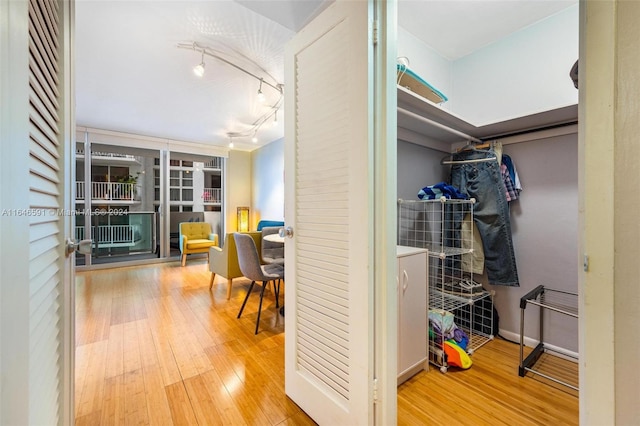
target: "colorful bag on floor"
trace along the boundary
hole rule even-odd
[[[447,363],[450,365],[456,366],[464,369],[468,369],[472,365],[472,361],[468,354],[459,346],[455,342],[454,340],[449,340],[444,342],[443,348],[447,356]]]

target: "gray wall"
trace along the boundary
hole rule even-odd
[[[520,315],[519,298],[538,285],[578,293],[578,145],[576,134],[504,146],[504,153],[510,155],[515,162],[524,189],[519,200],[513,202],[510,209],[513,239],[520,282],[520,288],[506,288],[498,286],[489,286],[496,290],[495,304],[500,316],[500,329],[519,334]],[[545,310],[545,342],[574,352],[578,352],[578,320]],[[530,305],[525,311],[525,336],[538,339],[538,308]]]
[[[508,288],[497,286],[487,286],[496,291],[495,302],[500,318],[500,327],[507,337],[515,338],[511,333],[519,334],[520,318],[519,299],[525,294],[540,284],[553,288],[577,292],[578,272],[577,222],[578,216],[578,169],[577,134],[503,146],[504,152],[510,155],[515,162],[524,189],[519,200],[513,202],[510,209],[513,237],[520,282],[520,288]],[[398,174],[397,183],[398,199],[417,199],[417,193],[423,187],[448,179],[449,169],[438,162],[446,153],[398,140]],[[283,217],[282,182],[282,140],[252,152],[254,192],[252,206],[263,218],[276,220]],[[570,317],[545,311],[545,342],[574,352],[578,351],[578,322]],[[529,306],[525,312],[525,336],[538,340],[538,318],[537,307]],[[486,278],[476,276],[477,280],[486,283]],[[272,193],[279,190],[279,195]]]
[[[496,291],[495,304],[500,317],[500,328],[505,336],[514,339],[519,335],[520,319],[519,301],[522,296],[540,284],[552,288],[577,292],[578,272],[577,222],[578,216],[578,167],[577,134],[503,146],[505,151],[514,161],[524,189],[519,200],[513,202],[510,208],[513,238],[520,281],[520,288],[507,288],[499,286],[486,286]],[[417,199],[417,192],[424,186],[448,179],[449,169],[438,164],[445,153],[399,141],[398,146],[398,198]],[[545,342],[574,352],[578,351],[578,321],[567,316],[551,313],[547,310],[545,314]],[[538,308],[530,305],[525,312],[525,336],[538,340]],[[476,280],[486,284],[486,276],[475,276]]]
[[[435,184],[439,182],[447,180],[449,171],[446,167],[440,165],[440,159],[447,154],[438,151],[403,141],[398,141],[397,150],[398,165],[397,193],[398,198],[409,200],[418,200],[418,191],[424,187]]]

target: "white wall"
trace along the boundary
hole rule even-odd
[[[252,204],[253,228],[257,227],[257,222],[262,219],[269,220],[284,220],[284,139],[281,138],[253,152],[251,156],[253,176],[252,178],[253,188]]]
[[[640,222],[638,218],[640,202],[638,166],[640,162],[637,137],[640,130],[638,94],[640,90],[640,81],[637,76],[640,65],[639,40],[640,3],[620,0],[608,2],[581,2],[580,148],[581,160],[581,225],[585,226],[581,239],[581,249],[589,258],[589,269],[580,275],[582,295],[581,302],[580,424],[605,424],[638,425],[640,417],[640,371],[637,367],[640,349],[640,287],[638,283],[640,268]]]
[[[640,32],[637,24],[640,17],[640,5],[636,2],[620,2],[617,7],[617,40],[616,83],[617,93],[615,109],[617,112],[615,142],[609,141],[615,150],[616,165],[614,178],[615,186],[615,236],[616,257],[614,265],[615,275],[615,370],[616,392],[616,421],[620,424],[640,423],[640,370],[636,367],[640,350],[640,308],[640,286],[638,282],[640,246],[638,239],[640,232],[640,222],[637,215],[640,208],[638,164],[640,164],[637,136],[640,131],[640,107],[637,96],[640,90],[640,83],[638,79],[638,70],[640,66],[640,54],[638,47]]]
[[[409,68],[449,98],[451,98],[453,91],[453,64],[447,59],[440,55],[432,48],[401,27],[398,27],[398,57],[406,56],[410,62]],[[450,109],[449,103],[446,102],[440,105],[445,109]]]
[[[479,126],[561,107],[577,104],[578,95],[569,76],[569,71],[578,57],[578,4],[512,34],[471,54],[453,61],[449,61],[432,48],[402,28],[398,27],[398,56],[409,57],[411,69],[447,96],[449,100],[441,105],[443,109],[450,111],[471,123]]]
[[[226,195],[225,205],[226,213],[226,231],[222,233],[235,232],[237,229],[237,207],[251,206],[252,177],[251,168],[251,155],[249,152],[235,151],[231,150],[226,163],[226,179],[224,183]],[[255,223],[250,219],[250,229],[255,228]],[[222,235],[220,240],[224,240],[224,235]]]
[[[474,53],[455,61],[453,65],[453,88],[448,107],[454,112],[473,124],[482,125],[578,103],[578,94],[569,76],[569,71],[578,57],[578,4],[546,19],[517,32]]]

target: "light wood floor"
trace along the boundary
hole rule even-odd
[[[241,320],[235,318],[250,283],[245,280],[235,281],[231,300],[226,301],[226,280],[217,277],[212,292],[208,290],[209,274],[204,260],[190,260],[184,268],[175,263],[78,273],[76,299],[76,425],[122,424],[277,425],[314,425],[313,421],[284,394],[284,320],[276,311],[272,292],[266,293],[259,334],[253,335],[259,296],[255,288]],[[451,371],[444,375],[432,367],[431,372],[418,374],[398,389],[398,423],[418,425],[433,424],[462,425],[489,424],[578,424],[578,402],[576,394],[560,386],[552,387],[533,378],[521,378],[517,376],[518,346],[497,339],[473,354],[474,365],[467,371]]]
[[[519,345],[497,338],[477,350],[472,357],[473,364],[467,371],[451,367],[446,374],[440,373],[437,367],[432,367],[428,373],[421,372],[398,388],[398,425],[405,425],[543,425],[578,425],[578,393],[567,387],[536,376],[518,377]],[[536,363],[536,369],[554,377],[560,376],[569,383],[577,384],[577,364],[546,354]],[[544,363],[544,368],[538,368]]]

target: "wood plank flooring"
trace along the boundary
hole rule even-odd
[[[533,374],[523,378],[518,376],[519,345],[497,338],[477,350],[472,357],[473,364],[467,371],[451,367],[445,375],[432,365],[429,372],[421,372],[398,388],[398,425],[425,425],[429,424],[466,425],[578,425],[578,392]],[[566,371],[565,376],[572,374],[577,381],[577,364],[555,357],[545,355],[544,363],[555,366],[556,371]]]
[[[184,268],[175,263],[80,272],[76,277],[76,425],[126,425],[130,424],[187,425],[311,425],[316,424],[284,394],[284,320],[276,311],[273,292],[266,291],[259,334],[253,335],[258,305],[259,285],[251,296],[241,319],[236,316],[250,283],[246,280],[235,280],[231,300],[226,301],[226,280],[217,277],[211,293],[208,288],[209,275],[205,261],[191,260]],[[519,424],[578,424],[578,400],[576,394],[561,386],[551,386],[533,378],[520,378],[517,374],[518,346],[496,339],[473,354],[474,365],[467,371],[450,370],[444,375],[434,368],[411,379],[398,389],[398,424],[416,425],[435,424]]]

